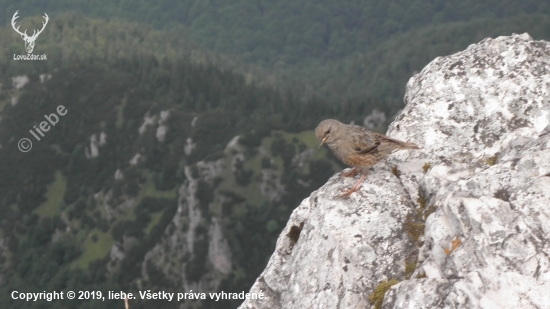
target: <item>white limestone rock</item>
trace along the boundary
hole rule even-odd
[[[422,145],[432,162],[432,168],[418,183],[432,198],[427,202],[436,207],[436,212],[426,221],[425,240],[416,274],[424,274],[428,278],[407,280],[397,285],[387,294],[383,308],[550,308],[550,223],[550,135],[542,135],[550,120],[550,42],[532,40],[527,34],[484,40],[462,52],[435,60],[408,82],[406,98],[407,107],[389,131],[393,137],[409,136]],[[459,245],[452,251],[453,240]]]
[[[43,83],[50,80],[52,77],[52,75],[50,74],[40,74],[39,77],[41,83]]]
[[[99,156],[99,148],[105,145],[107,141],[107,137],[106,133],[102,132],[98,136],[97,134],[93,134],[90,138],[90,146],[85,148],[85,155],[87,159],[90,159],[95,158]]]
[[[129,164],[132,165],[136,165],[144,160],[143,156],[141,154],[137,153],[136,153],[133,158],[129,160]]]
[[[30,80],[28,76],[26,75],[20,75],[22,76],[18,76],[12,77],[12,84],[14,88],[18,90],[24,87]]]
[[[378,171],[377,175],[364,184],[360,192],[352,195],[349,201],[335,197],[344,189],[351,186],[354,180],[350,179],[343,181],[337,175],[331,178],[325,185],[303,201],[299,207],[294,210],[287,225],[277,242],[276,249],[267,266],[252,288],[251,293],[265,293],[269,299],[247,301],[239,308],[368,308],[368,295],[378,282],[404,273],[404,259],[412,244],[401,227],[413,208],[407,193],[399,183],[399,179],[387,171]],[[296,243],[287,235],[291,229],[298,229],[303,223],[303,227]],[[388,187],[394,188],[391,192]]]
[[[156,116],[151,116],[149,112],[147,112],[144,116],[144,120],[142,124],[138,130],[139,134],[141,135],[146,131],[148,126],[150,126],[154,125],[156,118]]]
[[[380,281],[395,278],[402,281],[386,293],[382,308],[550,308],[550,140],[550,42],[533,40],[525,34],[485,40],[451,56],[437,58],[409,81],[405,98],[406,107],[389,128],[388,136],[417,143],[422,151],[399,151],[371,170],[360,190],[348,200],[336,199],[335,195],[355,181],[334,176],[295,210],[278,240],[275,251],[266,268],[252,287],[251,292],[268,294],[268,300],[246,300],[239,308],[371,308],[368,296]],[[410,280],[403,276],[404,260],[412,245],[403,228],[405,217],[419,207],[419,196],[425,200],[425,207],[433,206],[437,210],[426,219],[425,235],[416,244],[421,245],[416,269]],[[298,226],[304,222],[298,241],[294,245],[287,235],[293,226]],[[396,165],[401,175],[396,177],[389,172]]]
[[[184,154],[187,156],[189,156],[196,147],[196,143],[193,143],[193,141],[191,137],[188,137],[185,144],[184,145]]]
[[[213,218],[212,223],[210,227],[209,234],[210,238],[208,254],[209,260],[213,267],[222,274],[226,275],[230,273],[232,269],[231,252],[228,242],[223,233],[219,218]]]
[[[161,111],[160,114],[160,118],[158,121],[158,125],[159,125],[156,132],[156,137],[159,142],[164,142],[168,131],[168,127],[167,122],[169,115],[170,117],[170,112],[171,111],[167,110],[165,111]]]
[[[186,181],[178,188],[178,207],[173,219],[165,230],[161,239],[150,251],[146,253],[142,265],[142,277],[148,279],[148,265],[153,265],[175,284],[181,286],[184,291],[205,292],[217,290],[221,281],[232,269],[232,258],[229,244],[223,233],[222,225],[219,218],[213,216],[210,222],[204,220],[207,215],[201,207],[197,192],[200,181],[212,185],[215,180],[220,177],[225,168],[225,159],[207,162],[201,161],[196,164],[196,170],[192,171],[191,167],[185,166]],[[194,246],[197,240],[204,236],[208,243],[208,261],[212,269],[201,276],[199,280],[192,280],[187,277],[186,268],[187,264],[196,253]],[[223,204],[220,200],[223,196],[215,195],[211,204]],[[206,233],[198,233],[198,225],[205,225]],[[190,308],[192,301],[187,301],[182,307]]]

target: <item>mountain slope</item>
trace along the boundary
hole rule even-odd
[[[155,37],[156,33],[122,24],[100,22],[68,16],[56,23],[49,39],[45,38],[34,48],[49,55],[44,64],[7,61],[1,62],[0,117],[0,205],[2,213],[0,239],[1,291],[0,304],[1,308],[19,308],[19,301],[11,299],[9,291],[79,290],[102,291],[105,296],[109,290],[135,291],[148,289],[180,292],[186,288],[201,292],[241,292],[247,288],[265,265],[274,240],[295,204],[339,168],[325,150],[315,150],[316,141],[311,131],[299,132],[310,127],[329,112],[325,101],[300,101],[291,93],[256,84],[241,73],[217,66],[215,62],[201,62],[166,50],[164,55],[148,52],[146,47],[136,43],[134,53],[125,53],[125,44],[142,40],[143,45],[173,46],[173,52],[185,48],[165,37]],[[119,308],[119,300],[61,302],[58,308]],[[235,307],[239,301],[215,302],[205,301],[185,305],[191,308]],[[135,300],[131,308],[159,307],[174,308],[179,303]],[[101,34],[103,27],[116,29],[123,42],[107,44],[110,34]],[[87,46],[78,44],[90,27],[97,30]],[[25,137],[32,142],[32,149],[22,153],[19,142]],[[55,125],[43,126],[52,116],[56,114]],[[7,36],[0,39],[19,43],[23,42]],[[30,304],[30,309],[44,306],[39,302]],[[52,38],[67,39],[57,46]],[[8,53],[12,45],[6,44],[1,52]],[[306,113],[313,106],[320,107],[315,113]],[[70,36],[67,29],[76,29]]]

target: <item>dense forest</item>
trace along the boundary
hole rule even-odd
[[[69,11],[109,20],[125,20],[145,24],[183,38],[188,38],[208,50],[232,56],[278,78],[278,84],[285,84],[303,95],[321,95],[333,101],[346,100],[360,100],[366,97],[372,97],[400,107],[406,81],[416,71],[420,71],[431,59],[461,50],[482,38],[528,32],[536,39],[549,39],[550,20],[550,4],[540,0],[479,1],[467,0],[440,1],[428,0],[400,1],[354,0],[341,2],[302,0],[261,1],[194,1],[121,1],[88,2],[84,1],[59,1],[54,4],[38,4],[34,1],[21,1],[16,4],[6,1],[0,14],[0,19],[8,24],[15,9],[30,15],[42,14],[47,10],[52,17]]]
[[[436,57],[456,52],[484,38],[527,31],[536,39],[550,39],[550,5],[542,1],[357,1],[191,1],[60,1],[49,3],[23,0],[17,3],[2,1],[0,41],[0,163],[0,297],[0,308],[50,308],[51,303],[14,301],[9,294],[14,290],[29,292],[81,290],[116,291],[159,290],[180,292],[186,289],[234,292],[247,291],[266,264],[276,241],[294,207],[343,167],[324,149],[317,150],[312,130],[321,119],[334,118],[363,125],[367,115],[385,115],[372,129],[382,131],[401,108],[406,80]],[[13,54],[25,54],[22,38],[11,29],[11,17],[19,9],[21,29],[41,26],[44,11],[51,17],[46,29],[38,38],[34,54],[47,54],[48,61],[14,61]],[[69,111],[28,153],[19,152],[17,142],[25,136],[60,105]],[[55,302],[55,308],[121,308],[120,301],[74,301]],[[214,302],[208,301],[185,302],[185,308],[236,308],[241,301]],[[134,301],[131,308],[177,308],[179,303]],[[228,271],[212,262],[215,249],[232,258]],[[230,249],[214,244],[218,227]]]

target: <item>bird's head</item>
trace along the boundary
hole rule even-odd
[[[320,141],[319,147],[324,144],[328,144],[329,146],[336,140],[339,129],[343,124],[337,120],[331,119],[327,119],[319,123],[315,130],[315,135]]]

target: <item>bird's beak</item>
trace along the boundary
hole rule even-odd
[[[328,137],[324,137],[318,147],[319,150],[320,146],[324,144],[327,138]]]

